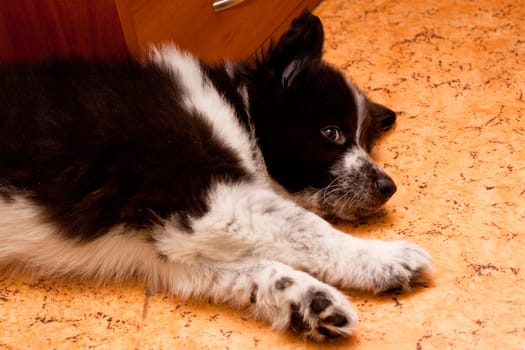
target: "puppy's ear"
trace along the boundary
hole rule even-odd
[[[368,101],[368,108],[370,115],[373,120],[373,123],[375,123],[380,131],[386,131],[391,128],[391,126],[395,123],[396,117],[395,112],[386,107],[371,101]]]
[[[319,18],[309,12],[305,11],[302,15],[294,19],[288,31],[283,34],[275,47],[274,54],[285,61],[290,61],[299,58],[304,57],[320,59],[322,54],[322,50],[324,41],[324,33],[322,24]]]
[[[290,83],[305,63],[312,60],[317,60],[321,58],[324,39],[324,33],[322,24],[319,18],[306,11],[301,15],[292,21],[291,27],[280,37],[276,44],[271,45],[258,61],[259,68],[265,70],[275,78],[280,77],[280,79],[285,85]]]
[[[368,100],[367,105],[370,121],[366,134],[366,138],[365,142],[368,150],[372,148],[374,141],[384,132],[390,129],[396,120],[396,116],[395,112],[386,107],[376,103]]]

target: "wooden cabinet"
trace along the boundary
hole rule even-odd
[[[277,38],[289,25],[292,19],[306,9],[313,9],[320,0],[247,0],[231,8],[217,12],[212,8],[213,0],[19,0],[15,1],[0,1],[0,60],[5,61],[35,60],[51,56],[72,56],[106,58],[122,58],[131,55],[142,56],[150,45],[165,42],[173,42],[209,61],[221,59],[239,59],[248,57],[272,38]]]

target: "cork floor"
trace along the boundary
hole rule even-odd
[[[265,323],[254,321],[241,311],[194,301],[183,301],[163,295],[147,295],[141,283],[98,286],[91,282],[38,280],[0,281],[0,349],[69,349],[84,348],[117,349],[480,349],[525,349],[525,102],[525,7],[521,1],[500,0],[436,1],[425,0],[407,1],[326,0],[315,10],[325,23],[327,60],[344,71],[373,98],[398,111],[398,124],[378,144],[373,155],[396,180],[399,190],[386,206],[387,215],[372,218],[358,226],[344,225],[340,228],[361,237],[410,240],[426,248],[434,256],[436,273],[433,287],[417,289],[410,294],[374,296],[346,291],[360,314],[360,323],[354,336],[348,340],[326,345],[308,344],[288,333],[276,334]]]

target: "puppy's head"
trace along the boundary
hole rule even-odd
[[[259,58],[254,69],[249,94],[250,111],[262,152],[270,175],[288,191],[300,204],[325,216],[346,219],[351,219],[374,212],[394,194],[396,187],[392,179],[367,155],[375,138],[394,123],[396,117],[394,112],[378,104],[372,102],[338,71],[321,60],[324,36],[321,21],[311,14],[305,13],[293,21],[291,28],[270,48]]]

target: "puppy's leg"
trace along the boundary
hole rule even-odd
[[[301,208],[271,191],[249,184],[236,186],[219,185],[210,196],[211,201],[208,213],[203,217],[192,221],[193,233],[183,235],[176,233],[165,232],[158,237],[158,248],[163,254],[174,257],[179,261],[183,261],[195,253],[218,261],[231,261],[252,256],[278,261],[309,273],[330,284],[342,287],[377,292],[398,288],[408,289],[428,275],[432,270],[430,256],[422,249],[416,245],[401,241],[389,242],[374,240],[363,240],[338,231],[321,218]]]
[[[269,321],[276,330],[290,329],[309,339],[317,341],[349,335],[355,326],[357,318],[346,297],[334,288],[321,282],[310,275],[277,262],[252,258],[241,259],[229,262],[212,260],[197,256],[186,260],[184,264],[178,264],[175,256],[175,262],[171,263],[173,257],[167,256],[168,260],[161,273],[167,280],[166,284],[173,294],[188,297],[199,297],[222,303],[228,303],[237,308],[249,308],[257,318]]]
[[[39,207],[25,197],[17,196],[6,202],[0,198],[0,267],[11,267],[32,272],[37,276],[74,276],[95,278],[101,281],[112,279],[123,280],[137,277],[143,279],[151,289],[167,291],[181,297],[196,297],[234,305],[239,308],[249,307],[258,318],[268,321],[278,330],[291,329],[309,338],[319,341],[332,337],[349,335],[356,323],[356,316],[345,296],[332,287],[321,282],[310,275],[278,262],[251,257],[246,249],[243,254],[235,254],[230,250],[237,248],[216,242],[215,255],[204,246],[201,254],[198,246],[186,245],[172,246],[176,241],[169,239],[151,242],[150,231],[133,231],[119,225],[97,239],[83,242],[65,238],[58,233],[58,229],[43,216]],[[156,229],[156,234],[177,237],[182,242],[195,242],[192,238],[202,238],[202,233],[190,233],[181,231],[169,223]],[[165,255],[159,256],[159,250]]]

